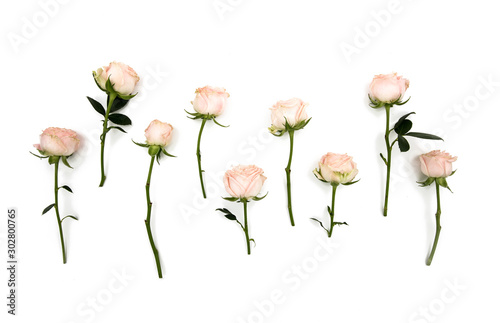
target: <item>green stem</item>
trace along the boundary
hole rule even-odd
[[[247,252],[249,256],[251,254],[250,243],[248,228],[247,211],[247,203],[248,203],[246,199],[242,199],[242,200],[244,207],[244,230],[246,239],[247,247]]]
[[[289,158],[287,166],[285,169],[286,173],[287,183],[287,190],[288,208],[291,225],[294,226],[294,221],[292,209],[291,190],[291,184],[290,179],[291,167],[293,152],[293,150],[294,130],[289,130],[290,144]]]
[[[338,185],[339,184],[332,184],[332,200],[330,212],[330,220],[331,218],[330,225],[330,229],[328,233],[328,237],[331,237],[334,225],[334,214],[335,198],[336,192]]]
[[[62,223],[59,212],[58,197],[59,186],[58,183],[58,175],[59,163],[60,157],[58,157],[54,165],[55,165],[55,176],[54,185],[55,203],[54,207],[55,209],[58,225],[59,231],[62,250],[63,262],[63,264],[66,264],[66,253],[64,239],[62,225]]]
[[[110,112],[110,110],[117,95],[116,93],[112,92],[109,95],[108,104],[103,125],[103,131],[101,135],[101,157],[100,161],[101,171],[101,180],[99,186],[99,188],[103,186],[106,179],[106,176],[104,170],[104,153],[105,141],[108,130],[108,120]]]
[[[146,189],[147,207],[147,217],[145,223],[148,235],[152,250],[154,255],[159,278],[162,278],[162,272],[160,260],[158,251],[155,245],[151,229],[151,219],[152,203],[150,199],[150,185],[152,172],[155,158],[154,155],[151,159],[148,176],[145,188]]]
[[[196,153],[197,157],[199,174],[203,197],[206,198],[206,194],[203,181],[203,174],[202,176],[203,171],[201,167],[201,158],[200,145],[202,133],[207,120],[208,119],[203,118],[200,129],[198,137],[197,145],[197,149]]]
[[[436,231],[433,246],[430,254],[426,262],[427,266],[430,266],[432,262],[435,253],[439,238],[441,229],[440,220],[441,211],[440,200],[440,194],[439,185],[436,180],[435,184],[436,186],[437,207],[436,215]]]
[[[390,115],[390,106],[386,104],[385,108],[386,114],[386,123],[385,140],[387,152],[387,160],[386,164],[387,168],[386,178],[385,195],[385,199],[383,213],[384,216],[387,216],[388,206],[389,190],[390,178],[391,164],[392,150],[392,146],[389,141],[389,137],[390,129],[389,131]]]

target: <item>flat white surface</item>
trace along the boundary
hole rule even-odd
[[[50,18],[38,1],[3,2],[0,18],[2,28],[1,125],[2,140],[0,218],[0,259],[6,256],[6,207],[19,208],[18,316],[7,315],[7,306],[0,307],[1,322],[279,322],[495,322],[499,320],[499,238],[497,121],[500,114],[499,28],[498,9],[492,1],[239,1],[68,1],[52,6]],[[409,104],[393,109],[392,120],[413,110],[414,130],[442,135],[446,142],[431,143],[410,139],[411,152],[403,154],[395,149],[389,217],[381,216],[384,168],[378,154],[383,151],[384,111],[369,109],[366,92],[373,75],[395,71],[410,79]],[[114,60],[126,62],[140,74],[139,95],[122,111],[134,121],[127,134],[112,132],[108,137],[106,153],[107,183],[98,189],[100,116],[92,109],[85,96],[104,101],[106,96],[95,85],[90,72]],[[75,170],[62,167],[59,183],[72,186],[74,194],[60,193],[63,213],[78,215],[80,221],[64,221],[69,263],[63,266],[54,212],[39,216],[43,208],[52,202],[53,167],[28,154],[42,130],[52,125],[74,129],[82,136],[82,149],[70,161]],[[224,206],[241,216],[242,205],[223,201],[222,173],[231,163],[255,164],[265,169],[267,199],[249,205],[250,231],[257,244],[250,257],[245,254],[244,236],[238,226],[213,210]],[[143,131],[154,118],[173,124],[176,134],[168,150],[178,158],[165,158],[154,169],[152,188],[154,234],[161,255],[165,278],[158,280],[144,224],[146,209],[144,189],[149,159],[146,150],[132,144],[131,140],[144,141]],[[289,139],[268,136],[269,108],[276,100],[299,97],[310,103],[311,123],[297,134],[292,169],[293,202],[297,227],[290,227],[286,207],[285,171]],[[336,218],[350,225],[335,228],[330,247],[325,233],[309,217],[327,219],[326,206],[330,201],[330,189],[311,174],[320,156],[329,151],[350,154],[358,164],[360,183],[337,190]],[[422,179],[417,156],[436,147],[458,156],[456,175],[448,179],[454,193],[442,190],[442,234],[433,265],[424,265],[434,235],[435,189],[419,187],[415,182]],[[196,137],[201,123],[185,118],[196,88],[207,84],[225,87],[231,96],[226,113],[217,120],[231,127],[223,129],[209,122],[202,139],[203,164],[209,199],[201,199],[195,155]],[[5,269],[0,276],[0,295],[7,295]],[[341,47],[356,46],[352,55],[345,55]],[[34,31],[25,26],[36,20],[39,27]],[[13,34],[25,40],[13,47]],[[214,3],[226,8],[221,17]],[[393,12],[380,18],[380,11]],[[116,279],[125,272],[128,278]]]

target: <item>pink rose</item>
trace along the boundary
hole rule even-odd
[[[251,165],[247,166],[239,165],[226,172],[223,179],[226,191],[233,197],[249,199],[258,195],[266,179],[261,168]]]
[[[285,130],[285,123],[287,122],[292,127],[296,126],[299,123],[308,119],[308,116],[305,110],[308,105],[309,104],[304,102],[298,98],[293,98],[288,100],[282,101],[278,101],[271,109],[272,130]]]
[[[106,82],[109,77],[114,90],[121,95],[130,95],[134,90],[136,85],[140,79],[135,71],[131,67],[120,62],[112,62],[106,67],[100,68],[96,71],[93,72],[94,77],[100,88],[104,91],[106,90]]]
[[[35,144],[34,147],[42,154],[46,156],[70,156],[78,149],[80,141],[77,136],[77,133],[74,131],[69,129],[53,127],[48,127],[50,128],[45,129],[40,136],[40,144]]]
[[[428,153],[423,154],[419,157],[421,164],[421,169],[422,173],[429,177],[434,178],[444,178],[449,176],[453,173],[452,166],[452,162],[456,161],[458,157],[453,157],[449,154],[443,151],[438,150],[434,150]]]
[[[369,87],[369,91],[371,98],[377,101],[384,103],[394,103],[403,98],[405,92],[409,86],[409,80],[397,75],[397,73],[390,74],[382,74],[374,76],[374,77]]]
[[[313,171],[317,178],[333,184],[343,184],[351,182],[355,177],[358,173],[357,164],[353,162],[353,158],[345,154],[336,154],[330,152],[323,156],[322,156],[319,162],[319,168]]]
[[[171,140],[171,137],[173,129],[172,125],[162,122],[158,120],[153,120],[145,131],[145,135],[147,144],[151,145],[155,145],[163,147],[169,144]]]
[[[191,102],[195,111],[201,114],[219,116],[224,110],[227,104],[227,99],[229,95],[224,88],[213,87],[209,86],[202,87],[204,88],[199,88],[195,91],[196,95],[194,101]]]

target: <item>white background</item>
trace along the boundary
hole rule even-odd
[[[0,258],[6,259],[6,209],[13,206],[18,208],[18,315],[13,318],[2,304],[1,322],[51,322],[62,323],[138,321],[154,322],[497,322],[500,280],[498,217],[497,127],[500,81],[498,33],[498,10],[491,1],[337,1],[200,0],[196,1],[30,1],[4,2],[0,17],[2,28],[1,94],[2,100],[1,215]],[[378,155],[383,150],[384,111],[368,108],[367,89],[373,75],[395,71],[410,79],[409,104],[392,110],[392,121],[413,110],[414,130],[442,135],[446,142],[427,142],[411,139],[412,151],[402,154],[395,148],[389,217],[382,217],[384,166]],[[104,102],[106,95],[95,86],[91,72],[115,59],[133,67],[141,77],[137,95],[123,111],[134,121],[127,134],[111,132],[106,143],[107,183],[98,189],[100,116],[92,109],[85,96]],[[70,159],[73,170],[61,167],[60,183],[73,187],[74,195],[60,191],[62,213],[78,215],[80,221],[64,221],[69,263],[63,266],[54,211],[40,217],[42,209],[53,201],[53,167],[28,154],[43,129],[50,126],[72,128],[81,135],[82,149]],[[246,255],[244,236],[239,227],[213,210],[226,206],[241,217],[242,205],[223,201],[222,173],[234,163],[258,165],[265,170],[267,199],[249,206],[251,236],[258,242],[250,257]],[[152,187],[154,235],[161,255],[165,278],[159,281],[144,225],[146,210],[144,188],[149,160],[146,150],[132,144],[131,140],[144,141],[143,131],[154,118],[173,124],[176,135],[168,150],[178,158],[165,158],[154,169]],[[297,132],[292,172],[293,200],[297,227],[290,227],[286,206],[285,171],[289,138],[268,136],[269,109],[277,100],[298,97],[310,103],[308,113],[313,119],[305,129]],[[326,206],[330,200],[330,187],[312,176],[319,157],[329,151],[350,154],[358,164],[360,183],[338,189],[336,218],[350,225],[335,228],[329,250],[325,233],[310,217],[327,220]],[[454,193],[442,190],[442,234],[433,265],[424,264],[434,236],[435,188],[419,188],[415,182],[424,179],[419,170],[418,155],[433,149],[445,149],[458,157],[456,174],[448,181]],[[218,121],[231,127],[223,129],[211,123],[206,127],[201,145],[209,199],[201,199],[194,148],[200,122],[187,119],[183,108],[190,111],[195,89],[208,84],[225,87],[231,96],[228,108]],[[1,304],[6,303],[7,273],[0,274]],[[127,274],[124,282],[116,279],[117,273]],[[343,52],[350,45],[351,54]]]

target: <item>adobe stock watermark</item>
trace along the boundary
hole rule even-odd
[[[39,0],[37,3],[39,8],[31,15],[21,17],[21,25],[19,30],[15,32],[12,31],[7,33],[7,37],[15,53],[19,52],[21,48],[25,47],[28,43],[40,33],[40,31],[49,25],[50,21],[58,15],[62,6],[66,5],[71,0]]]
[[[74,320],[67,322],[72,323],[82,322],[89,323],[95,321],[99,314],[105,311],[106,308],[114,302],[117,295],[123,292],[129,284],[135,277],[128,274],[124,267],[119,271],[113,269],[110,273],[112,276],[104,287],[92,295],[87,297],[75,307],[78,318],[75,322]]]
[[[449,280],[445,280],[443,285],[444,285],[439,294],[425,305],[419,307],[415,312],[411,314],[408,320],[409,323],[423,323],[436,322],[439,316],[444,315],[446,311],[450,310],[451,305],[458,299],[466,289],[468,288],[457,280],[459,279],[455,277],[453,281]]]
[[[390,0],[387,4],[385,9],[377,10],[371,10],[370,15],[371,19],[367,21],[364,25],[354,27],[354,35],[350,41],[342,41],[339,45],[341,51],[348,64],[352,61],[353,57],[359,54],[372,43],[372,40],[381,34],[384,28],[386,28],[392,23],[394,16],[398,15],[402,12],[404,8],[401,0]],[[412,0],[405,0],[408,2]]]
[[[148,98],[151,94],[153,92],[159,89],[162,85],[166,83],[170,76],[169,72],[158,64],[157,63],[154,67],[150,66],[145,66],[144,70],[139,74],[140,80],[140,88],[137,90],[138,94],[137,96],[131,99],[126,108],[132,111],[140,107],[142,102]]]
[[[486,76],[480,75],[476,84],[469,94],[462,98],[456,103],[444,110],[442,117],[444,127],[435,128],[432,133],[441,137],[446,140],[450,133],[451,132],[456,132],[465,125],[467,120],[484,108],[486,102],[491,99],[500,87],[500,81],[495,80],[493,74]],[[439,143],[428,140],[426,141],[419,141],[419,145],[422,150],[428,151],[436,149]]]
[[[234,11],[236,8],[240,6],[243,1],[244,0],[217,0],[213,1],[212,5],[218,16],[222,22],[225,18],[226,13]]]
[[[236,319],[237,323],[263,323],[276,312],[277,308],[285,303],[291,294],[299,290],[301,286],[315,274],[319,270],[320,266],[331,258],[335,251],[341,246],[330,238],[323,237],[316,239],[317,244],[309,255],[304,258],[284,271],[281,277],[281,283],[286,286],[283,288],[276,288],[270,291],[267,297],[260,300],[253,301],[253,305],[254,309],[244,317],[240,316]]]
[[[191,218],[200,214],[205,209],[214,203],[221,203],[221,201],[215,198],[225,196],[225,188],[222,179],[225,171],[214,172],[208,171],[204,172],[205,186],[207,197],[207,199],[204,199],[199,186],[197,186],[192,188],[192,199],[189,204],[181,203],[178,205],[178,209],[182,217],[186,222],[186,224],[190,224]],[[269,133],[268,128],[263,128],[255,134],[248,137],[237,146],[238,160],[227,161],[226,168],[229,168],[238,164],[252,164],[257,156],[258,152],[263,151],[273,139],[273,135]]]

